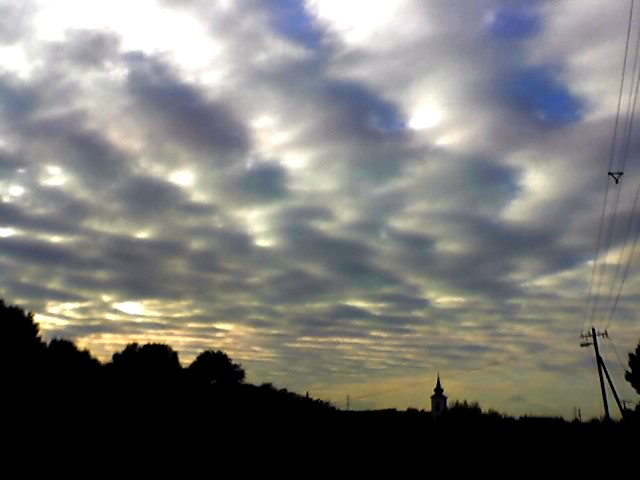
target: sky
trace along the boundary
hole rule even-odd
[[[222,349],[245,368],[250,383],[268,382],[343,405],[348,394],[353,408],[428,408],[438,371],[449,400],[466,399],[511,415],[573,415],[577,407],[585,418],[603,415],[592,349],[580,348],[580,332],[590,325],[608,329],[623,364],[640,337],[640,259],[624,240],[632,214],[640,147],[632,130],[623,180],[618,186],[607,176],[625,47],[630,2],[589,0],[110,0],[0,0],[0,297],[34,312],[46,338],[67,337],[105,361],[128,343],[165,342],[176,348],[185,366],[203,349]],[[608,250],[603,247],[594,273],[594,258],[605,192],[620,200]],[[603,341],[604,356],[623,400],[637,400],[607,339]],[[604,307],[631,254],[628,276],[614,315],[609,318]],[[640,18],[635,18],[629,56],[632,60]]]

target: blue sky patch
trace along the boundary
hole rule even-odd
[[[491,26],[493,34],[498,38],[514,40],[532,37],[537,34],[542,30],[542,22],[539,16],[532,12],[530,8],[512,8],[499,9]]]
[[[543,66],[526,68],[514,74],[510,80],[510,91],[517,108],[525,111],[543,123],[561,125],[573,123],[582,119],[584,106],[581,100],[570,92],[567,87],[560,82],[550,67]]]
[[[304,0],[268,0],[268,8],[272,15],[272,24],[274,29],[283,36],[310,49],[315,50],[320,48],[322,41],[322,32],[312,16],[307,11]]]

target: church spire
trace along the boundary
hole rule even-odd
[[[442,387],[440,377],[438,372],[437,380],[433,395],[431,397],[431,412],[434,419],[438,417],[447,410],[447,398],[444,394],[444,390]]]
[[[441,395],[444,393],[444,389],[442,388],[440,378],[439,373],[438,371],[437,379],[436,388],[435,386],[434,393],[437,395]]]

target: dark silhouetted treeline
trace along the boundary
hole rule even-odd
[[[29,408],[70,419],[81,418],[119,423],[124,421],[177,423],[187,419],[200,422],[221,422],[233,417],[250,418],[256,420],[262,418],[314,416],[334,411],[334,407],[327,402],[279,389],[270,384],[256,386],[245,383],[245,371],[222,351],[204,351],[185,369],[180,363],[178,353],[168,345],[155,343],[142,345],[132,343],[113,355],[110,363],[102,364],[87,351],[79,349],[73,342],[62,339],[43,341],[33,315],[16,306],[10,306],[0,299],[0,316],[3,333],[2,366],[3,389],[16,409]]]

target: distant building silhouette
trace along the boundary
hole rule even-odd
[[[434,393],[431,397],[431,409],[432,417],[435,419],[447,410],[447,398],[444,394],[444,390],[441,385],[439,374],[438,374],[436,386],[434,390]]]

